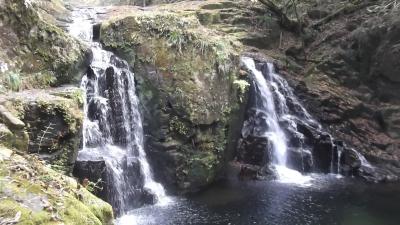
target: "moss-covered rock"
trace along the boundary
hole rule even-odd
[[[36,224],[67,224],[71,225],[76,224],[113,224],[113,212],[111,206],[107,203],[97,198],[71,178],[62,175],[48,168],[36,156],[22,155],[18,155],[14,152],[1,146],[0,147],[0,194],[2,197],[0,201],[0,215],[2,222],[7,221],[13,221],[17,224],[27,225]]]
[[[26,79],[25,84],[29,86],[56,85],[74,82],[80,79],[81,73],[83,69],[88,63],[90,55],[88,48],[73,38],[67,35],[65,31],[55,25],[55,19],[50,13],[54,10],[53,14],[64,12],[61,4],[58,0],[46,1],[32,1],[32,4],[24,4],[24,0],[5,0],[0,2],[0,31],[2,34],[0,38],[0,50],[1,64],[6,65],[0,73],[0,80],[4,86],[5,80],[11,75],[6,71],[13,71],[13,73],[18,75],[18,79],[22,80]]]
[[[183,12],[177,13],[161,11],[145,12],[141,11],[135,12],[122,18],[114,18],[102,24],[101,29],[101,41],[105,47],[111,49],[127,60],[134,69],[138,86],[138,93],[143,105],[144,128],[149,137],[146,141],[146,147],[155,165],[159,167],[154,171],[161,171],[156,175],[168,185],[191,191],[196,190],[214,181],[226,161],[227,147],[231,141],[229,135],[233,130],[230,123],[234,115],[240,108],[238,89],[234,84],[238,75],[239,53],[241,49],[240,44],[226,36],[221,36],[217,31],[206,28],[201,25],[195,12]]]
[[[25,127],[21,129],[29,134],[29,145],[26,141],[26,149],[14,144],[13,146],[20,150],[38,154],[49,162],[53,168],[61,170],[68,173],[72,169],[77,153],[79,147],[83,117],[81,109],[82,105],[82,99],[80,88],[67,87],[61,88],[42,90],[32,90],[9,94],[6,98],[4,105],[16,116],[25,123]],[[20,134],[14,130],[13,133],[17,138]]]

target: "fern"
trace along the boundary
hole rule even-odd
[[[40,136],[38,136],[38,141],[39,141],[37,153],[39,154],[40,152],[43,141],[46,140],[46,136],[49,134],[51,134],[51,130],[53,130],[53,128],[54,124],[50,122],[42,132]]]

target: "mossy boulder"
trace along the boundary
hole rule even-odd
[[[8,147],[12,148],[16,148],[22,151],[27,151],[28,147],[29,140],[29,136],[25,128],[25,124],[19,119],[5,108],[4,106],[0,105],[0,143]]]
[[[38,154],[49,162],[53,168],[58,169],[67,173],[71,171],[76,158],[79,147],[81,136],[81,129],[83,118],[81,107],[83,103],[81,89],[72,87],[61,88],[42,90],[29,90],[8,95],[4,104],[5,106],[26,125],[23,130],[29,134],[29,142],[26,149],[13,145],[19,150]],[[19,133],[13,132],[14,136]]]
[[[105,47],[112,50],[127,60],[134,70],[138,88],[138,94],[143,105],[144,125],[146,136],[146,148],[155,167],[156,176],[169,186],[178,188],[185,191],[193,191],[201,188],[216,180],[228,157],[228,148],[234,140],[230,138],[236,131],[231,123],[236,117],[240,108],[239,92],[234,83],[238,78],[239,53],[241,49],[240,44],[226,36],[222,36],[216,31],[203,27],[200,23],[195,12],[182,12],[178,13],[154,11],[150,12],[136,11],[122,18],[114,18],[102,24],[100,39]]]
[[[0,38],[0,64],[4,65],[0,73],[0,77],[3,82],[6,77],[5,71],[13,71],[17,73],[21,79],[34,73],[42,79],[29,80],[30,85],[35,85],[32,81],[46,79],[50,85],[56,85],[76,82],[80,79],[81,73],[89,62],[90,54],[88,47],[71,37],[63,30],[56,26],[56,19],[46,11],[57,13],[68,13],[62,9],[62,4],[56,0],[46,1],[38,0],[26,5],[24,0],[5,0],[0,2],[0,31],[2,35]]]
[[[0,201],[0,215],[2,222],[9,221],[13,224],[67,224],[71,225],[76,224],[113,224],[113,213],[112,208],[109,204],[94,196],[87,190],[79,185],[74,179],[60,174],[46,167],[36,156],[28,155],[19,155],[8,149],[0,146],[0,194],[2,197]]]

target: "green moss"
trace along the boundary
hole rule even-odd
[[[66,208],[62,213],[64,217],[64,223],[69,225],[82,224],[88,224],[101,225],[102,223],[99,218],[98,218],[91,212],[89,208],[84,205],[83,203],[76,199],[71,197],[67,197],[69,198],[66,198],[65,203]]]
[[[4,196],[0,200],[0,217],[13,219],[18,212],[22,213],[18,224],[28,225],[55,224],[60,224],[60,223],[73,225],[78,224],[112,224],[113,214],[111,206],[105,202],[95,197],[85,189],[79,188],[77,184],[73,179],[62,175],[46,167],[35,157],[27,156],[27,159],[17,155],[12,155],[10,159],[3,161],[0,165],[0,193]],[[10,168],[20,168],[18,171]],[[8,183],[3,186],[3,181]]]
[[[198,152],[200,153],[196,153],[190,157],[188,164],[187,178],[189,181],[193,179],[194,180],[203,181],[205,184],[210,182],[213,181],[215,176],[216,176],[216,172],[218,163],[218,161],[215,155],[211,152]]]
[[[45,211],[41,211],[37,212],[30,210],[30,209],[23,206],[21,204],[14,200],[10,199],[3,199],[1,200],[0,201],[0,217],[12,219],[13,218],[15,218],[16,214],[20,212],[21,214],[18,224],[23,225],[35,225],[56,224],[56,221],[52,221],[51,214]]]
[[[14,40],[11,46],[5,46],[5,51],[16,53],[7,55],[4,61],[12,65],[14,71],[18,71],[21,76],[21,83],[23,88],[36,87],[62,84],[74,82],[78,80],[80,72],[83,71],[88,55],[88,47],[71,37],[63,30],[52,23],[56,20],[50,16],[45,12],[49,9],[44,10],[39,7],[53,5],[54,0],[43,2],[41,0],[29,7],[25,7],[24,0],[17,0],[13,1],[6,1],[0,7],[0,19],[5,29],[7,29],[6,36],[2,38],[2,42],[11,44],[9,40]]]

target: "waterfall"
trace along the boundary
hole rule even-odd
[[[265,155],[272,155],[269,163],[273,165],[278,178],[283,181],[295,183],[307,182],[311,177],[304,176],[298,171],[305,172],[315,172],[334,173],[339,174],[343,173],[341,165],[345,155],[353,154],[360,163],[360,168],[372,170],[374,169],[363,156],[352,148],[347,147],[343,142],[335,140],[328,132],[324,131],[322,127],[307,111],[298,100],[293,91],[285,80],[276,72],[273,63],[262,64],[261,68],[257,68],[254,59],[247,57],[243,57],[242,62],[253,78],[254,85],[254,93],[251,114],[249,118],[245,123],[242,132],[242,136],[251,136],[257,139],[263,138],[267,140],[268,145],[264,145],[267,152]],[[251,147],[258,146],[253,144]]]
[[[278,178],[283,182],[304,183],[310,180],[310,178],[304,176],[300,173],[287,167],[287,155],[288,147],[287,145],[288,139],[280,124],[284,120],[289,122],[289,128],[296,132],[299,137],[302,138],[302,134],[296,131],[297,129],[296,124],[292,119],[293,116],[289,114],[289,110],[285,96],[289,95],[292,96],[289,92],[285,94],[280,91],[282,87],[287,87],[287,83],[274,72],[274,68],[272,64],[268,62],[268,70],[269,78],[265,78],[262,72],[256,68],[254,60],[250,58],[245,57],[241,60],[254,77],[255,85],[258,94],[257,97],[259,97],[256,101],[256,105],[257,109],[265,114],[265,123],[267,128],[264,134],[270,142],[273,157],[272,162],[275,168]],[[309,114],[302,107],[302,113],[311,121]]]
[[[249,58],[242,59],[248,67],[253,73],[257,84],[257,88],[260,93],[261,98],[260,102],[259,109],[265,111],[266,115],[266,122],[269,128],[266,134],[268,138],[272,143],[274,155],[274,163],[281,166],[286,166],[287,151],[286,138],[284,133],[279,124],[277,111],[275,105],[274,97],[268,85],[267,80],[263,76],[261,72],[255,68],[255,65],[253,60]],[[282,95],[278,95],[280,104],[284,104],[284,98]]]
[[[103,50],[100,43],[92,41],[93,35],[92,27],[96,16],[96,10],[92,8],[73,11],[73,22],[69,29],[71,34],[90,45],[93,55],[91,65],[86,74],[82,79],[81,86],[85,96],[84,107],[83,136],[83,146],[78,155],[77,162],[104,161],[105,165],[107,188],[106,198],[120,215],[131,208],[140,206],[141,202],[147,203],[164,202],[168,201],[163,186],[155,181],[143,147],[143,131],[138,98],[135,92],[134,74],[130,70],[128,63],[115,55],[111,52]]]

